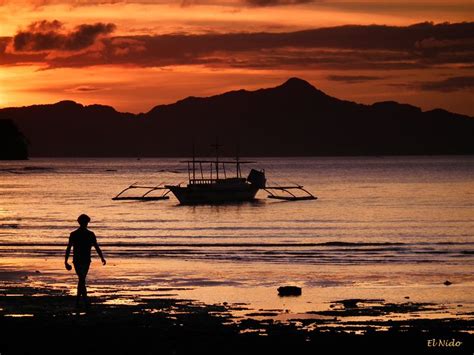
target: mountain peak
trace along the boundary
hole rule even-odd
[[[291,77],[285,82],[279,86],[278,85],[275,89],[282,91],[286,94],[293,95],[303,95],[314,96],[312,97],[318,96],[321,98],[332,99],[331,97],[308,82],[302,79],[295,77]]]
[[[59,106],[72,106],[70,107],[77,106],[82,106],[82,104],[80,104],[72,100],[63,100],[54,104],[54,105]]]
[[[280,86],[280,87],[292,89],[302,89],[306,90],[308,89],[315,90],[316,88],[308,82],[302,79],[295,77],[291,77],[293,78],[290,78]]]

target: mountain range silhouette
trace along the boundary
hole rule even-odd
[[[198,154],[207,156],[211,152],[209,145],[218,138],[223,145],[222,155],[234,155],[238,146],[239,154],[244,156],[374,155],[474,154],[474,118],[438,109],[423,112],[420,108],[411,105],[388,101],[367,105],[341,100],[327,95],[302,79],[292,78],[277,87],[253,91],[239,90],[203,98],[189,97],[172,104],[156,106],[147,113],[134,114],[118,112],[110,106],[96,105],[85,106],[71,101],[62,101],[55,104],[0,109],[0,119],[12,119],[29,141],[30,155],[47,157],[62,156],[69,157],[190,156],[194,142]]]

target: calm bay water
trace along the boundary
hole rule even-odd
[[[112,268],[95,269],[109,281],[108,285],[135,280],[137,285],[164,283],[172,285],[238,285],[242,287],[272,286],[288,281],[310,287],[325,286],[383,285],[392,286],[436,285],[448,277],[472,292],[474,256],[474,157],[377,157],[367,158],[262,158],[249,167],[265,168],[269,184],[295,182],[302,184],[319,199],[315,201],[284,202],[266,199],[266,192],[258,192],[258,202],[224,206],[179,206],[174,197],[167,201],[143,202],[110,200],[114,195],[133,182],[148,184],[187,182],[187,172],[173,159],[34,159],[26,162],[0,162],[0,267],[38,267],[50,270],[58,277],[69,232],[75,228],[78,214],[87,213],[92,217],[91,229],[96,233]],[[474,300],[460,289],[450,288],[465,302]]]

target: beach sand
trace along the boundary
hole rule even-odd
[[[247,308],[245,304],[222,303],[218,304],[206,304],[197,301],[172,297],[173,289],[169,288],[157,289],[155,297],[138,295],[134,297],[111,294],[91,297],[92,304],[89,310],[75,308],[75,299],[69,290],[52,287],[35,287],[27,284],[24,272],[3,272],[0,290],[0,326],[2,333],[0,340],[0,351],[1,355],[18,354],[54,354],[58,353],[87,354],[189,354],[197,353],[217,354],[325,354],[329,353],[400,354],[406,353],[421,354],[472,354],[474,325],[473,314],[464,314],[457,317],[433,318],[429,314],[443,305],[411,302],[390,303],[378,298],[368,299],[334,300],[326,309],[300,314],[288,314],[283,310],[262,309],[257,311]]]

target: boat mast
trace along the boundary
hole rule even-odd
[[[192,150],[192,161],[193,177],[193,181],[195,181],[195,144],[193,141]]]
[[[218,141],[218,137],[216,137],[216,143],[210,146],[214,148],[215,148],[216,154],[216,159],[215,163],[216,171],[216,180],[220,179],[219,178],[219,147],[221,146]]]
[[[236,149],[236,177],[239,178],[240,178],[240,170],[239,153],[239,145],[237,142]]]

